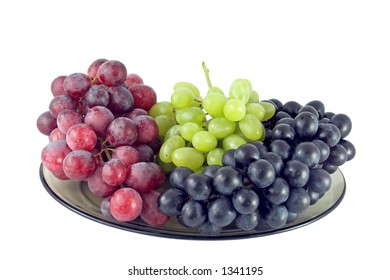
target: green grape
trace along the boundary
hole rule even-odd
[[[261,138],[263,131],[262,126],[263,126],[261,122],[254,116],[250,114],[246,114],[244,118],[239,121],[239,127],[241,132],[247,139],[252,140],[258,140]]]
[[[231,121],[238,121],[244,117],[246,113],[246,109],[245,104],[243,101],[236,99],[229,99],[225,104],[223,110],[225,118]]]
[[[236,99],[241,100],[245,105],[248,101],[252,93],[252,86],[249,80],[243,79],[237,79],[232,82],[232,83],[229,90],[229,97],[232,99]]]
[[[200,99],[196,100],[194,98],[193,102],[187,107],[196,107],[201,108],[202,106],[202,100],[198,100]]]
[[[162,162],[168,163],[172,162],[172,155],[174,151],[185,146],[185,142],[183,138],[179,136],[172,136],[166,140],[162,145],[159,152],[159,156]]]
[[[174,107],[179,109],[189,107],[192,103],[194,101],[194,97],[193,92],[186,88],[177,88],[171,95],[171,102]]]
[[[181,134],[181,125],[176,125],[178,124],[174,125],[167,131],[165,135],[164,140],[165,141],[169,138],[173,136],[180,136]]]
[[[182,82],[177,82],[174,86],[174,91],[180,88],[185,88],[189,90],[193,93],[193,96],[200,97],[200,92],[198,88],[193,84],[188,82],[180,81]]]
[[[250,139],[246,138],[246,137],[241,131],[239,125],[238,126],[237,124],[236,129],[233,134],[235,134],[241,137],[247,142],[251,141]],[[240,122],[236,123],[239,124],[239,123]]]
[[[224,93],[219,87],[215,87],[213,86],[209,88],[207,94],[207,95],[216,93],[217,94],[218,94],[224,95]]]
[[[259,95],[256,91],[252,90],[252,92],[249,98],[248,103],[255,103],[259,102]]]
[[[191,142],[194,134],[200,131],[203,131],[203,129],[201,125],[197,123],[192,122],[188,122],[188,123],[183,124],[180,131],[182,137],[186,140]]]
[[[209,132],[213,134],[217,139],[222,139],[228,136],[229,135],[233,134],[236,128],[236,123],[228,120],[227,119],[223,117],[218,117],[220,118],[214,118],[209,121],[207,127]]]
[[[205,166],[203,165],[201,166],[195,170],[194,169],[194,173],[202,173],[204,170]]]
[[[172,158],[172,162],[177,166],[182,166],[187,167],[195,171],[196,170],[198,169],[203,165],[205,158],[203,153],[199,151],[192,147],[184,147],[174,150],[171,157]]]
[[[242,145],[247,143],[244,138],[236,134],[231,134],[223,139],[222,144],[224,150],[226,151],[231,149],[235,149]]]
[[[172,126],[176,125],[176,123],[175,118],[171,117],[167,115],[160,115],[156,117],[155,118],[155,122],[156,122],[159,129],[159,136],[165,136],[167,132]]]
[[[202,103],[204,109],[210,116],[215,117],[221,117],[224,115],[223,110],[224,106],[228,99],[227,97],[221,94],[217,93],[210,93],[204,98]]]
[[[261,104],[257,103],[247,103],[246,106],[246,113],[254,116],[260,121],[262,121],[264,117],[265,113],[265,109],[264,108]]]
[[[215,148],[208,152],[206,159],[208,165],[222,165],[222,157],[225,151],[221,148]]]
[[[198,150],[202,152],[208,152],[213,149],[217,147],[218,142],[215,136],[209,132],[207,131],[200,131],[196,133],[195,133],[192,138],[192,145]]]
[[[160,115],[166,115],[174,118],[175,116],[174,106],[173,106],[171,102],[165,101],[160,101],[162,102],[158,102],[151,107],[149,111],[149,115],[154,118],[155,118]]]
[[[156,159],[157,164],[167,173],[171,172],[176,166],[171,162],[167,163],[163,162],[160,157],[159,154],[157,154]]]
[[[262,101],[258,103],[261,105],[262,105],[265,110],[265,114],[262,120],[262,121],[266,121],[272,118],[274,115],[276,111],[276,110],[275,106],[268,102],[266,102]]]
[[[188,107],[181,109],[177,110],[176,115],[176,119],[177,123],[182,124],[189,122],[193,122],[201,124],[203,124],[206,119],[205,113],[204,112],[201,108],[193,107]]]

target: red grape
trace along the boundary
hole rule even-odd
[[[134,147],[139,153],[140,155],[140,162],[152,162],[154,161],[155,155],[153,150],[149,145],[143,144],[141,144]]]
[[[109,197],[104,198],[101,203],[101,207],[100,208],[103,216],[110,219],[114,219],[115,218],[111,215],[110,208],[110,204],[111,196],[107,196]]]
[[[50,133],[49,138],[49,140],[50,142],[58,140],[65,140],[66,138],[66,134],[62,133],[58,128],[56,128]]]
[[[152,117],[144,115],[142,115],[134,118],[133,120],[137,127],[138,133],[136,143],[142,143],[142,144],[151,142],[153,140],[158,137],[159,130],[156,122]]]
[[[63,168],[64,172],[71,180],[80,181],[88,179],[94,172],[96,168],[96,162],[94,157],[92,153],[88,151],[82,150],[74,150],[67,154],[63,161]]]
[[[53,96],[66,95],[67,93],[64,88],[63,85],[63,83],[65,79],[67,76],[63,75],[64,76],[59,76],[52,81],[51,86],[51,91],[53,95]]]
[[[109,60],[100,65],[97,72],[97,76],[100,82],[105,85],[108,86],[116,86],[120,85],[124,82],[126,81],[127,74],[127,70],[124,64],[118,61],[114,60]]]
[[[68,109],[76,111],[78,107],[78,105],[76,101],[72,99],[69,95],[61,95],[54,97],[51,101],[49,107],[50,114],[55,118],[57,118],[58,114],[64,109]]]
[[[94,85],[86,92],[85,96],[86,106],[90,108],[96,106],[107,106],[109,102],[109,94],[108,92],[103,86],[99,85]]]
[[[117,220],[126,222],[127,221],[131,221],[137,218],[140,214],[142,210],[143,201],[139,193],[135,190],[131,188],[121,188],[115,192],[112,196],[110,200],[110,211],[112,216]]]
[[[98,69],[104,62],[109,61],[106,59],[97,59],[90,65],[87,71],[87,73],[90,78],[93,82],[95,84],[100,84],[100,82],[97,78],[97,75]]]
[[[97,136],[104,137],[106,136],[106,131],[111,122],[115,119],[115,118],[111,111],[105,107],[101,106],[96,106],[89,109],[84,118],[84,123],[91,127],[95,132]]]
[[[83,97],[88,90],[92,85],[90,78],[86,74],[82,73],[73,73],[66,77],[63,83],[64,88],[65,90],[70,96],[78,101],[81,97]]]
[[[165,174],[160,166],[153,162],[139,162],[129,166],[127,178],[125,182],[128,186],[133,188],[142,193],[157,189],[159,187],[164,183],[165,179]]]
[[[143,109],[147,111],[157,102],[157,96],[154,90],[154,89],[149,86],[141,84],[132,85],[129,89],[134,99],[134,107]]]
[[[153,154],[155,154],[159,153],[160,147],[161,149],[162,141],[159,137],[154,138],[151,142],[147,143],[147,147],[148,145],[152,150]]]
[[[133,119],[138,116],[143,115],[148,115],[148,112],[146,110],[139,108],[134,108],[134,109],[124,115],[124,116],[128,118]]]
[[[169,220],[169,216],[165,215],[166,214],[161,213],[158,207],[157,201],[160,195],[160,193],[156,191],[152,190],[152,191],[140,194],[143,200],[143,204],[142,211],[140,215],[141,219],[148,224],[154,226],[160,226],[164,224]]]
[[[36,124],[39,131],[43,134],[49,136],[52,131],[57,127],[57,122],[55,117],[53,117],[49,111],[42,113],[38,118]]]
[[[69,180],[69,178],[62,169],[62,170],[53,171],[52,173],[57,179],[64,180]]]
[[[118,186],[122,184],[126,180],[127,176],[127,170],[126,166],[123,162],[118,159],[112,159],[104,163],[102,171],[102,177],[104,181],[105,182],[109,185],[114,186]]]
[[[74,125],[83,122],[83,119],[81,115],[77,112],[72,110],[66,109],[64,109],[58,114],[57,119],[57,126],[60,131],[64,134],[66,134],[69,128]]]
[[[138,151],[134,148],[130,146],[122,146],[115,148],[112,152],[112,158],[121,160],[126,166],[127,167],[135,163],[140,162],[140,155]]]
[[[127,87],[129,88],[133,85],[138,84],[144,84],[143,80],[142,79],[139,75],[132,73],[131,73],[127,75],[126,82]]]
[[[66,141],[69,147],[73,150],[82,150],[91,151],[95,146],[97,142],[97,136],[95,132],[87,124],[81,123],[80,124],[76,124],[69,128],[69,129],[66,134]]]
[[[114,113],[126,113],[133,108],[134,104],[134,100],[133,97],[130,92],[127,88],[120,85],[121,86],[113,86],[109,88],[108,87],[109,101],[107,107],[108,108]]]
[[[94,194],[100,197],[104,198],[112,195],[118,188],[117,186],[112,186],[108,184],[103,180],[102,173],[103,168],[104,164],[100,163],[96,168],[94,173],[87,179],[89,190]]]
[[[126,145],[132,145],[136,141],[137,137],[137,127],[134,122],[130,119],[125,117],[119,117],[114,120],[110,124],[107,129],[107,139],[110,144],[115,147]]]
[[[56,140],[58,141],[53,141],[48,144],[42,151],[41,156],[41,160],[45,167],[51,172],[61,179],[66,178],[65,174],[63,170],[63,161],[66,156],[72,151],[67,145],[65,140]]]

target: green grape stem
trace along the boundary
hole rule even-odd
[[[105,147],[105,146],[108,141],[108,139],[104,139],[104,140],[101,138],[99,138],[101,145],[101,147]]]
[[[110,149],[104,149],[105,154],[108,160],[111,160],[111,153],[110,155],[109,150],[112,150]]]
[[[209,90],[212,86],[211,81],[210,82],[209,70],[206,65],[205,62],[202,62],[202,67],[206,77],[206,79],[208,86]]]
[[[198,97],[194,96],[194,101],[200,104],[201,106],[202,100],[202,99]]]
[[[103,162],[103,159],[102,154],[104,153],[108,161],[109,160],[112,158],[110,152],[108,152],[113,150],[113,149],[107,146],[108,139],[103,140],[103,139],[99,137],[99,140],[101,144],[101,149],[98,154],[96,154],[97,157],[98,155]]]

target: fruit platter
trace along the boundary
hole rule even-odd
[[[51,84],[51,95],[48,110],[37,117],[37,130],[48,138],[48,143],[42,150],[39,172],[42,184],[51,197],[67,208],[93,221],[124,230],[163,237],[199,240],[213,240],[258,237],[283,232],[309,224],[327,215],[341,203],[346,191],[346,181],[339,167],[355,157],[356,149],[347,138],[352,128],[352,121],[347,115],[326,110],[323,101],[314,100],[304,104],[292,100],[283,103],[275,98],[264,99],[253,89],[250,81],[242,78],[232,81],[225,93],[220,87],[212,85],[208,68],[202,64],[208,88],[207,92],[201,93],[198,87],[190,82],[181,81],[174,84],[169,100],[160,100],[152,86],[145,84],[141,76],[130,72],[122,62],[116,60],[96,59],[85,71],[56,77]]]

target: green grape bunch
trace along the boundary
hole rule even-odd
[[[194,84],[184,81],[177,82],[173,87],[173,91],[170,97],[170,101],[157,102],[148,112],[155,120],[159,129],[159,134],[162,144],[157,159],[160,165],[168,172],[177,166],[183,166],[199,172],[206,166],[213,165],[222,165],[222,157],[225,152],[252,141],[262,141],[265,137],[265,129],[263,123],[270,119],[274,116],[276,109],[274,105],[268,102],[260,101],[258,92],[253,90],[251,82],[247,79],[235,79],[230,85],[227,96],[221,88],[212,85],[210,80],[209,71],[203,61],[202,66],[208,86],[207,93],[202,97],[199,89]]]

